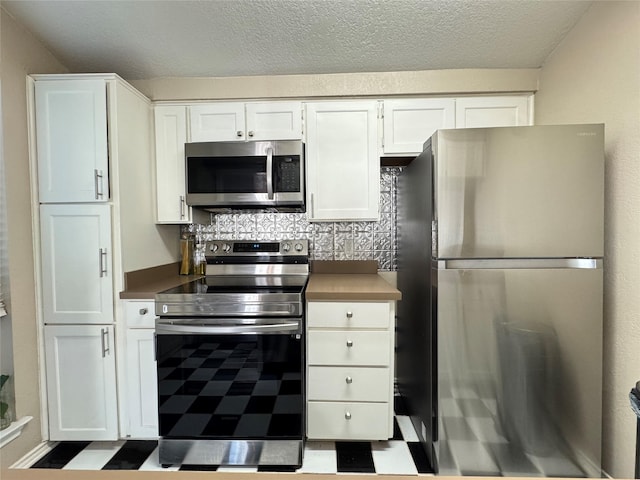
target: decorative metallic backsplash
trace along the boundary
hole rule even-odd
[[[360,222],[309,222],[305,213],[221,213],[211,214],[211,225],[194,224],[187,227],[188,232],[195,233],[200,240],[225,239],[248,240],[272,240],[304,238],[309,240],[310,254],[312,260],[377,260],[381,271],[396,271],[396,203],[397,177],[401,169],[393,167],[382,167],[381,172],[380,213],[380,221]]]

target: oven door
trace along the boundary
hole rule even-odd
[[[300,465],[304,431],[304,367],[302,323],[300,317],[276,322],[263,319],[243,325],[236,319],[216,319],[216,324],[211,324],[211,319],[161,319],[156,320],[156,343],[160,444],[160,463],[165,464],[269,465]]]

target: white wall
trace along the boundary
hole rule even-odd
[[[67,70],[33,36],[13,20],[4,10],[0,9],[1,22],[0,55],[2,70],[3,157],[5,163],[9,266],[9,285],[10,289],[14,371],[17,417],[31,416],[35,419],[29,423],[20,437],[2,448],[0,455],[0,467],[7,467],[41,442],[40,405],[38,346],[32,232],[30,178],[27,134],[26,75],[30,73],[63,73]]]
[[[633,478],[636,417],[631,410],[628,395],[631,388],[640,378],[640,80],[640,3],[635,1],[601,1],[594,4],[541,68],[539,88],[536,98],[535,124],[570,123],[605,123],[606,190],[605,201],[605,317],[603,409],[603,463],[605,471],[617,478]]]

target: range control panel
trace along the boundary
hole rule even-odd
[[[295,240],[267,241],[257,241],[245,240],[241,241],[225,240],[218,240],[208,241],[206,245],[206,257],[213,257],[238,256],[249,257],[272,256],[308,256],[309,251],[308,246],[308,239],[299,239]]]

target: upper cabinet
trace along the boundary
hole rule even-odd
[[[219,141],[291,140],[302,139],[302,102],[283,102],[275,101],[273,102],[253,102],[249,103],[239,102],[222,102],[206,104],[193,105],[189,107],[190,133],[190,142]]]
[[[68,202],[104,202],[109,200],[109,170],[107,128],[107,100],[105,79],[80,79],[76,80],[56,80],[35,82],[35,118],[37,137],[39,200],[43,203]]]
[[[161,223],[192,223],[192,209],[186,205],[185,160],[185,144],[187,140],[187,107],[180,105],[156,105],[154,109],[155,127],[156,175],[156,222]]]
[[[514,95],[511,96],[460,97],[456,99],[456,128],[471,128],[532,125],[532,113],[529,108],[530,96],[520,96]]]
[[[324,221],[377,220],[379,215],[379,175],[380,167],[378,141],[378,101],[356,100],[352,101],[307,103],[306,108],[307,205],[307,217],[312,221]]]
[[[398,155],[422,152],[424,143],[437,129],[450,128],[455,128],[455,100],[450,98],[432,98],[428,99],[391,99],[383,101],[383,155]]]

